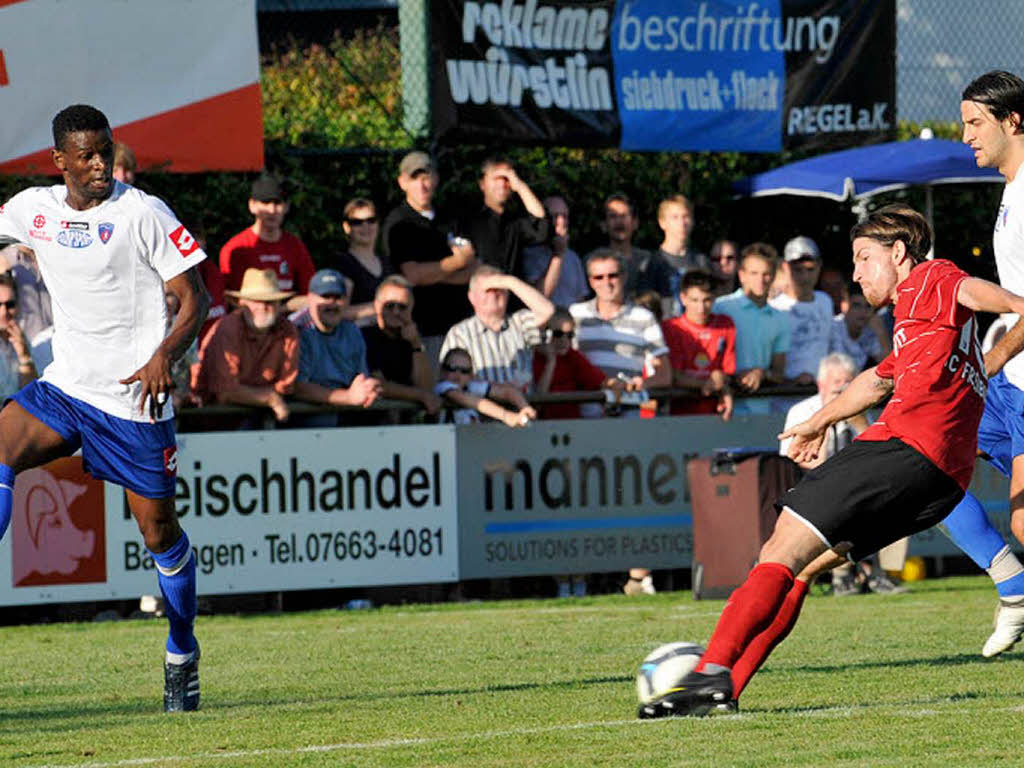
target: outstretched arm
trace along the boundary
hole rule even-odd
[[[874,367],[860,373],[841,394],[806,421],[784,430],[778,437],[780,441],[789,438],[793,438],[788,451],[788,456],[798,463],[810,461],[816,458],[827,430],[832,424],[860,413],[879,402],[891,393],[893,386],[893,380],[878,376]]]
[[[210,304],[210,297],[199,275],[197,267],[193,267],[165,282],[165,288],[179,299],[180,308],[172,326],[164,339],[147,362],[130,376],[119,383],[126,384],[141,383],[140,415],[144,413],[148,403],[150,418],[153,422],[160,417],[173,385],[170,366],[183,355],[195,339],[207,315]]]
[[[958,303],[972,310],[999,313],[1012,312],[1024,316],[1024,298],[1016,295],[991,282],[978,278],[965,278],[960,284],[957,297]],[[1001,338],[985,357],[986,374],[990,376],[1002,369],[1003,365],[1021,351],[1024,347],[1024,320],[1020,320]]]

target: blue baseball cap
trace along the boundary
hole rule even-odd
[[[310,282],[308,292],[322,296],[345,296],[347,292],[344,278],[338,270],[330,269],[324,269],[315,273]]]

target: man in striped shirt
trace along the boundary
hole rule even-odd
[[[668,351],[659,322],[649,310],[625,301],[626,269],[622,256],[607,248],[591,252],[586,265],[588,281],[595,294],[595,299],[571,305],[570,311],[577,324],[577,347],[586,358],[609,377],[627,379],[627,390],[638,391],[648,387],[671,387],[671,368],[668,362]],[[639,415],[639,408],[628,410],[630,416]],[[644,379],[645,367],[649,375]]]
[[[539,342],[538,328],[543,327],[554,313],[554,304],[539,291],[518,278],[506,274],[496,267],[484,264],[478,267],[469,281],[468,297],[474,311],[473,316],[454,325],[448,332],[441,347],[440,356],[441,361],[450,349],[461,348],[470,352],[475,377],[494,383],[513,383],[525,392],[532,380],[532,347]],[[510,315],[506,314],[509,290],[527,307]]]

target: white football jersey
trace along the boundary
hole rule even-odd
[[[118,418],[148,422],[149,413],[139,414],[140,384],[119,384],[146,363],[165,337],[167,314],[163,283],[202,261],[207,255],[161,200],[115,180],[112,195],[101,204],[82,212],[67,206],[65,185],[26,189],[0,208],[0,238],[8,236],[32,248],[52,300],[54,331],[52,342],[53,360],[40,377],[68,394]],[[172,418],[173,412],[168,401],[161,418]]]
[[[997,269],[1001,285],[1012,293],[1024,296],[1024,178],[1024,174],[1019,171],[1012,182],[1005,185],[993,233],[993,245]],[[1024,354],[1018,354],[1007,363],[1003,369],[1006,378],[1018,388],[1024,389]],[[1007,315],[1007,319],[1011,328],[1018,319],[1016,315]]]

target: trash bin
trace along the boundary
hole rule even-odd
[[[722,449],[711,456],[692,459],[687,466],[693,518],[693,547],[692,578],[694,599],[728,597],[745,579],[757,560],[761,547],[773,531],[777,515],[774,503],[801,478],[802,470],[794,461],[768,449]]]

